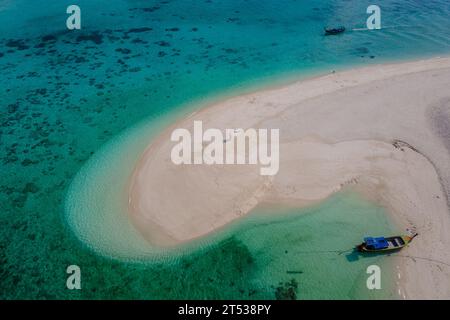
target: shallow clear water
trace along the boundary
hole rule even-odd
[[[396,298],[391,280],[391,265],[380,256],[363,256],[352,250],[354,244],[360,242],[363,236],[369,234],[393,234],[396,230],[387,219],[383,209],[366,201],[355,194],[346,192],[332,197],[319,205],[306,209],[275,209],[261,208],[254,210],[253,214],[240,225],[234,236],[247,246],[253,257],[256,268],[254,277],[260,285],[268,287],[278,283],[277,289],[282,284],[288,283],[294,279],[298,284],[297,299],[319,299]],[[366,286],[366,268],[372,264],[380,265],[382,272],[382,290],[368,290]],[[284,297],[285,292],[275,289],[275,297]]]
[[[178,269],[163,265],[159,267],[131,264],[105,258],[96,254],[80,242],[66,223],[64,206],[69,184],[89,158],[106,143],[140,122],[154,119],[155,131],[162,115],[168,118],[191,111],[184,104],[225,93],[244,91],[253,86],[294,75],[299,77],[332,70],[378,62],[448,54],[450,43],[450,4],[447,0],[431,1],[379,1],[382,11],[382,25],[390,28],[374,32],[352,31],[338,37],[322,37],[322,26],[343,24],[350,29],[364,27],[369,1],[194,1],[77,1],[82,10],[82,31],[69,32],[65,28],[65,9],[72,1],[54,0],[35,1],[23,0],[0,0],[0,151],[0,297],[5,298],[124,298],[191,297],[223,297],[240,291],[221,291],[221,284],[209,284],[206,276],[194,268],[186,273],[186,283],[178,284]],[[205,264],[213,257],[228,267],[251,247],[247,238],[237,242],[233,238],[218,245],[228,249],[199,254],[195,260]],[[65,289],[65,268],[71,263],[82,267],[84,290],[73,292]],[[274,284],[286,280],[277,274],[281,269],[273,264]],[[240,262],[236,262],[236,268],[254,272]],[[245,293],[252,286],[242,278]],[[252,273],[254,284],[262,280]]]
[[[146,268],[149,273],[147,277],[155,281],[147,284],[152,293],[142,291],[143,297],[162,298],[201,299],[205,298],[234,299],[329,299],[399,298],[395,292],[394,282],[391,281],[392,267],[386,257],[360,254],[354,251],[354,247],[365,235],[386,235],[399,233],[388,219],[384,209],[351,192],[342,192],[321,203],[305,209],[264,206],[256,208],[247,216],[225,227],[221,230],[184,247],[166,251],[162,255],[154,254],[159,252],[148,245],[136,247],[137,243],[132,239],[120,239],[119,244],[128,243],[128,250],[124,250],[120,247],[102,249],[108,254],[123,259],[141,255],[141,262],[128,262],[129,266],[139,269]],[[381,267],[382,290],[368,290],[366,286],[367,275],[366,268],[374,264]],[[123,236],[120,231],[114,231],[114,227],[107,226],[107,232],[119,238]],[[102,233],[102,227],[98,227],[96,233]],[[88,287],[96,287],[89,282]]]

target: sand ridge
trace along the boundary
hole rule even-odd
[[[398,288],[400,298],[450,298],[450,269],[444,265],[450,262],[450,254],[447,249],[450,244],[450,217],[446,194],[450,187],[450,154],[446,148],[441,126],[437,128],[429,116],[437,108],[448,108],[442,102],[450,97],[450,58],[436,58],[422,61],[374,66],[341,72],[229,99],[206,108],[175,124],[162,133],[145,151],[131,179],[129,194],[130,216],[137,229],[154,245],[170,246],[203,236],[246,214],[260,202],[291,203],[298,206],[304,206],[319,201],[344,188],[353,188],[367,197],[385,206],[399,225],[405,228],[415,227],[420,235],[413,245],[402,251],[404,257],[395,262],[399,265]],[[202,120],[205,128],[249,128],[280,129],[280,171],[275,177],[260,176],[258,166],[196,165],[174,165],[170,159],[171,147],[170,134],[175,127],[192,130],[193,120]],[[405,256],[426,258],[413,260]]]

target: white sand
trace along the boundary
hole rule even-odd
[[[445,133],[433,127],[436,119],[431,119],[434,110],[447,110],[450,106],[450,58],[437,58],[429,60],[399,64],[374,66],[334,74],[299,82],[280,88],[266,90],[230,99],[206,108],[168,128],[145,152],[131,179],[129,198],[131,218],[136,227],[153,244],[164,246],[180,243],[205,235],[248,213],[254,206],[261,202],[288,203],[303,206],[319,201],[344,188],[352,188],[386,207],[398,225],[405,229],[414,227],[420,233],[412,245],[401,251],[400,255],[419,257],[415,259],[404,257],[396,258],[399,296],[403,298],[450,298],[450,218],[447,195],[450,189],[450,152],[446,148]],[[202,120],[204,128],[280,128],[280,172],[275,176],[260,176],[258,165],[174,165],[170,159],[170,152],[175,143],[170,141],[170,135],[174,128],[192,129],[194,120]],[[404,141],[409,145],[393,144],[396,140]]]

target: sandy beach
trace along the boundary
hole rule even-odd
[[[397,286],[400,298],[450,298],[450,210],[450,91],[450,58],[435,58],[413,62],[379,65],[330,74],[233,98],[214,104],[167,128],[144,152],[130,180],[129,197],[129,212],[132,222],[148,241],[157,246],[172,246],[206,235],[245,215],[258,204],[285,204],[302,207],[316,203],[343,189],[351,189],[384,206],[397,224],[403,229],[414,229],[420,234],[411,246],[401,251],[401,256],[395,258]],[[261,176],[257,165],[176,165],[170,159],[171,150],[175,143],[169,139],[175,128],[185,128],[192,131],[194,121],[202,121],[205,128],[280,129],[280,171],[274,176]]]

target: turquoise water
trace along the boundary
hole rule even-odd
[[[295,76],[300,77],[356,65],[448,54],[450,43],[450,4],[446,1],[379,1],[382,11],[382,25],[390,28],[374,32],[354,31],[338,37],[322,37],[323,25],[343,24],[350,29],[364,27],[366,17],[365,10],[370,1],[136,1],[77,1],[82,11],[82,31],[65,31],[66,8],[72,1],[0,0],[0,88],[1,92],[0,135],[0,297],[5,298],[163,298],[188,297],[228,297],[241,294],[233,290],[221,290],[230,275],[220,283],[208,284],[208,277],[195,268],[186,271],[186,283],[177,284],[179,268],[162,264],[158,267],[123,262],[98,255],[79,240],[66,222],[65,201],[72,180],[92,156],[111,140],[113,144],[124,131],[141,123],[150,123],[154,132],[168,119],[191,111],[185,103],[247,90],[278,79]],[[219,244],[216,251],[198,252],[195,260],[202,264],[215,259],[230,269],[235,260],[253,282],[240,277],[240,283],[247,295],[260,278],[236,256],[255,256],[250,240],[232,237]],[[83,271],[84,290],[75,292],[65,289],[65,268],[70,264],[79,264]],[[279,266],[272,264],[273,285],[289,280],[279,275]],[[339,294],[327,295],[318,291],[305,297],[337,297]],[[222,270],[210,277],[217,281]],[[275,297],[271,290],[266,297]]]

